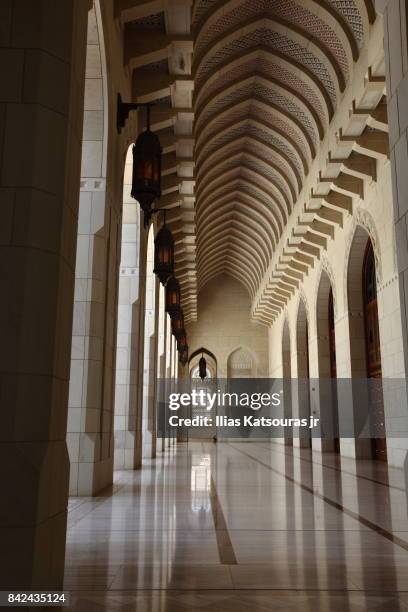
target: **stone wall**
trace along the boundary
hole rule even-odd
[[[327,251],[322,253],[320,261],[311,271],[276,322],[269,330],[269,372],[271,377],[281,377],[283,373],[282,339],[285,321],[289,325],[291,356],[291,376],[296,378],[302,357],[299,352],[297,342],[299,332],[298,315],[300,303],[305,305],[308,321],[310,378],[327,377],[327,358],[322,360],[322,351],[328,340],[328,332],[318,328],[318,316],[322,317],[323,305],[319,303],[322,276],[329,281],[333,291],[335,318],[335,340],[337,363],[337,376],[341,378],[366,377],[363,315],[362,308],[355,305],[362,290],[361,278],[364,250],[367,239],[371,239],[376,259],[377,283],[382,372],[383,378],[405,378],[404,351],[401,316],[399,305],[399,283],[396,260],[396,248],[393,217],[390,213],[392,194],[390,162],[377,161],[377,181],[365,182],[365,197],[355,202],[353,214],[346,217],[343,227],[336,227],[333,239],[329,241]],[[388,429],[408,432],[408,409],[405,416],[394,410],[393,403],[385,398],[385,413]],[[406,454],[407,440],[391,438],[387,441],[389,464],[402,466]],[[353,441],[342,439],[341,453],[350,456],[356,456]]]
[[[228,358],[237,349],[242,348],[249,352],[253,358],[255,366],[252,373],[259,377],[267,375],[268,369],[268,340],[266,330],[263,326],[250,320],[250,297],[245,287],[240,283],[230,276],[223,274],[208,282],[201,290],[198,297],[198,321],[187,326],[187,336],[190,354],[202,347],[213,353],[217,360],[217,374],[219,378],[227,377],[228,369]]]

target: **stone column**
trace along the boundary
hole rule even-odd
[[[317,329],[313,325],[313,335],[309,334],[309,370],[310,382],[309,386],[310,408],[310,414],[319,419],[322,410],[330,410],[330,404],[322,401],[325,396],[325,382],[320,386],[319,367],[319,356],[320,358],[320,363],[324,362],[325,364],[330,363],[328,354],[319,354],[325,346],[325,341],[320,336]],[[322,433],[320,427],[313,429],[313,434],[311,440],[311,444],[313,451],[318,451],[331,450],[331,446],[327,444],[328,441],[321,438]],[[321,379],[327,379],[326,373],[322,373]],[[321,432],[318,435],[317,431]]]
[[[401,322],[394,323],[393,328],[398,329],[401,323],[402,332],[404,371],[408,372],[408,4],[407,0],[376,0],[376,10],[384,15],[384,41],[389,133],[389,140],[395,228],[396,252]],[[398,389],[398,401],[391,395],[384,394],[384,401],[386,409],[386,426],[391,414],[398,412],[398,427],[400,432],[408,430],[408,422],[406,409],[407,385],[402,381],[402,388]],[[398,440],[394,445],[392,438],[387,440],[388,461],[396,465],[408,465],[407,438]],[[404,373],[400,373],[401,368],[399,360],[394,358],[391,363],[391,367],[384,370],[382,376],[398,376],[404,379]],[[380,301],[386,297],[379,295],[380,331],[381,335],[382,319],[381,314],[386,314]],[[388,287],[387,292],[392,292],[394,287]],[[392,305],[392,297],[387,303]],[[393,313],[392,318],[400,314]],[[382,343],[386,339],[382,336]],[[404,414],[404,419],[399,418]]]
[[[155,450],[153,430],[154,416],[154,405],[156,381],[156,357],[157,353],[156,348],[157,332],[156,328],[157,314],[157,278],[153,272],[154,264],[154,226],[150,227],[147,245],[146,268],[144,320],[144,355],[143,378],[143,403],[142,432],[143,458],[150,458],[154,456]]]
[[[126,162],[123,195],[123,217],[120,274],[119,283],[118,327],[117,340],[116,383],[114,428],[115,434],[114,464],[116,469],[134,469],[135,465],[136,430],[136,409],[137,411],[139,352],[140,284],[139,250],[141,217],[139,204],[130,196],[132,175],[132,150],[129,149]]]
[[[0,61],[3,85],[0,92],[0,199],[1,203],[0,248],[1,303],[0,310],[0,385],[2,422],[0,429],[0,487],[2,500],[0,518],[0,589],[58,590],[62,588],[63,578],[69,467],[66,440],[69,377],[82,133],[84,80],[88,2],[83,0],[34,1],[2,1],[0,12]]]
[[[72,347],[67,439],[70,458],[70,495],[93,495],[112,482],[112,458],[106,452],[108,428],[103,426],[105,418],[104,411],[111,409],[109,393],[112,365],[112,346],[108,344],[108,282],[115,293],[116,278],[108,278],[108,272],[116,249],[115,220],[109,207],[106,189],[106,159],[107,137],[104,118],[107,112],[104,91],[105,68],[102,26],[94,8],[88,17],[87,55],[85,81],[84,121],[81,172],[81,185],[79,209]],[[111,365],[107,368],[108,360]]]
[[[408,370],[408,343],[407,320],[408,298],[408,45],[407,30],[408,4],[406,0],[376,0],[376,10],[382,12],[384,19],[384,36],[389,132],[391,169],[393,186],[393,197],[398,271],[399,279],[405,363],[405,370]]]
[[[158,334],[157,353],[158,351],[157,364],[157,377],[161,384],[156,389],[156,406],[160,410],[162,410],[163,403],[165,399],[165,390],[163,385],[163,381],[165,378],[165,366],[166,344],[166,318],[167,316],[165,310],[165,288],[160,285],[159,294],[159,301]],[[156,440],[157,449],[161,451],[163,450],[163,436],[158,442]]]
[[[144,357],[145,335],[145,315],[146,293],[147,246],[148,240],[148,231],[143,226],[143,216],[140,219],[141,226],[139,246],[139,303],[138,336],[137,340],[138,352],[137,375],[136,418],[136,429],[134,453],[134,470],[142,466],[142,437],[143,415],[144,377]]]
[[[177,350],[177,345],[175,342],[175,360],[174,381],[174,387],[176,392],[179,392],[179,354]],[[175,445],[177,438],[178,429],[177,428],[174,432],[173,430],[173,435],[171,439],[171,445]]]
[[[172,391],[172,361],[173,363],[172,354],[172,350],[174,338],[171,333],[171,319],[169,315],[167,315],[167,329],[166,352],[166,393],[167,397]],[[165,448],[168,446],[170,437],[166,436],[164,443]]]
[[[163,402],[167,401],[168,391],[169,393],[169,388],[168,384],[170,372],[170,354],[171,324],[169,315],[165,311],[164,316],[164,343],[163,366],[163,370],[162,377],[164,381],[163,388]],[[164,451],[166,444],[166,438],[164,435],[161,442],[161,450]]]
[[[177,392],[177,373],[178,359],[177,344],[176,340],[174,336],[172,336],[172,347],[171,368],[171,372],[172,372],[171,376],[172,392]],[[176,435],[176,431],[172,430],[169,440],[169,447],[174,443],[174,436]]]

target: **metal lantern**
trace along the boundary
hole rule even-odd
[[[184,367],[186,364],[188,360],[188,348],[186,348],[181,351],[180,353],[179,360],[182,366]]]
[[[174,270],[174,240],[171,231],[167,228],[165,218],[165,210],[164,213],[164,221],[163,225],[157,234],[155,239],[154,268],[153,272],[157,275],[161,283],[165,285],[172,275]]]
[[[207,364],[204,356],[203,354],[199,361],[199,375],[202,381],[203,380],[207,377]]]
[[[178,338],[177,339],[177,349],[180,353],[187,349],[188,348],[186,334],[185,336],[185,332]]]
[[[150,129],[150,110],[147,106],[147,126],[146,131],[140,133],[133,147],[133,172],[131,196],[138,201],[144,212],[145,220],[145,226],[148,225],[150,219],[152,206],[155,199],[160,198],[161,194],[161,159],[162,151],[159,139]]]
[[[171,322],[172,328],[172,332],[176,339],[177,339],[185,335],[184,320],[183,312],[181,308],[179,312],[175,317],[172,318]]]
[[[171,317],[176,317],[180,310],[180,297],[181,299],[180,285],[176,278],[173,275],[168,281],[166,285],[165,307],[166,311]]]

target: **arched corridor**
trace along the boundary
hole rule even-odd
[[[392,0],[67,0],[35,2],[4,0],[0,9],[0,257],[0,403],[2,419],[0,430],[0,599],[9,592],[67,592],[66,609],[165,612],[213,609],[220,612],[247,610],[408,610],[408,330],[407,318],[408,84],[407,2]]]

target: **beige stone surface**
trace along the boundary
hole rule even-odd
[[[46,3],[36,7],[14,3],[14,10],[9,13],[3,5],[4,26],[2,37],[12,32],[1,52],[3,67],[11,68],[9,86],[2,88],[2,141],[0,157],[0,185],[6,213],[1,246],[2,305],[0,310],[2,414],[5,418],[0,445],[1,464],[9,469],[1,471],[2,498],[8,502],[3,509],[0,527],[3,543],[0,562],[1,588],[58,589],[62,587],[68,477],[68,458],[65,438],[66,426],[74,280],[75,230],[78,205],[81,116],[76,114],[76,107],[83,105],[87,3],[61,2],[57,8]],[[54,36],[59,29],[64,35]],[[24,56],[26,61],[24,68],[21,63]]]
[[[145,113],[132,111],[121,134],[116,131],[117,93],[127,102],[159,101],[151,111],[152,126],[163,146],[161,207],[169,207],[168,222],[176,240],[176,275],[180,281],[190,354],[203,347],[216,356],[218,377],[263,376],[292,378],[285,414],[301,415],[309,409],[297,379],[330,376],[326,301],[331,286],[334,297],[337,377],[362,377],[367,373],[361,281],[365,245],[372,240],[376,262],[382,377],[405,380],[407,367],[408,171],[408,62],[406,2],[392,0],[376,2],[377,16],[363,0],[348,3],[348,9],[309,0],[268,4],[267,9],[237,0],[216,3],[208,13],[206,3],[95,0],[92,8],[87,0],[36,3],[6,0],[0,3],[0,99],[0,268],[2,295],[0,302],[0,382],[2,409],[0,456],[2,496],[8,501],[0,522],[1,540],[14,546],[11,554],[1,551],[0,581],[6,588],[61,588],[67,496],[95,496],[113,483],[113,468],[135,470],[175,443],[174,439],[156,440],[157,377],[168,377],[172,390],[197,362],[181,369],[169,318],[164,311],[164,292],[153,273],[153,241],[158,222],[145,229],[140,209],[130,193],[132,174],[131,145],[145,125]],[[408,405],[395,406],[392,395],[384,397],[389,469],[406,464],[408,445]],[[351,439],[341,439],[341,457],[360,458],[367,452]],[[313,451],[329,450],[317,440],[312,440]],[[324,410],[321,396],[311,407]]]
[[[239,282],[226,274],[215,278],[203,287],[198,297],[198,318],[196,323],[190,323],[187,327],[187,331],[190,354],[203,347],[213,353],[217,360],[217,371],[219,377],[227,377],[228,367],[228,359],[233,352],[240,348],[248,351],[254,361],[253,375],[259,377],[266,376],[268,372],[268,350],[267,337],[264,327],[250,320],[250,297],[245,287]]]

